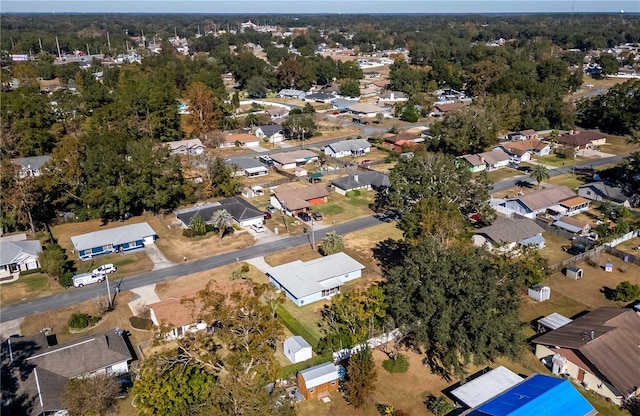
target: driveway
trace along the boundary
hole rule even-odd
[[[257,268],[259,270],[265,274],[267,270],[272,267],[265,261],[263,256],[259,256],[261,257],[257,257],[245,260],[245,262],[250,264]]]
[[[614,154],[610,154],[602,152],[597,150],[591,149],[585,149],[578,152],[579,155],[585,157],[589,158],[593,157],[604,158],[615,156]]]
[[[144,249],[148,256],[150,258],[154,265],[152,270],[157,270],[173,266],[174,264],[173,262],[169,261],[155,244],[151,244],[146,246],[145,244]]]
[[[128,305],[132,312],[134,316],[140,315],[149,305],[160,301],[160,299],[155,292],[156,283],[132,289],[130,290],[136,294],[133,300],[128,303]]]

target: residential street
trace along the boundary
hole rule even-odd
[[[123,280],[119,290],[123,292],[143,286],[168,280],[202,271],[216,268],[231,263],[269,254],[294,247],[305,246],[310,250],[309,233],[296,236],[283,238],[279,240],[257,245],[241,250],[169,267],[129,277]],[[0,313],[0,323],[60,308],[95,298],[99,295],[107,295],[107,289],[105,284],[97,284],[78,289],[70,288],[64,293],[1,308]],[[375,218],[370,216],[346,223],[328,227],[315,231],[315,237],[316,245],[329,231],[335,231],[341,235],[376,225],[381,222]],[[111,289],[111,293],[115,293],[119,280],[109,282]]]

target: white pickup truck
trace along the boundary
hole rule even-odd
[[[104,279],[104,275],[100,274],[88,273],[80,273],[82,274],[74,275],[72,279],[74,287],[78,287],[79,288],[90,284],[102,282]]]

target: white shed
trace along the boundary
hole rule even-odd
[[[312,347],[303,337],[299,336],[292,336],[285,340],[283,345],[284,349],[284,353],[287,358],[293,363],[298,363],[312,358]]]
[[[548,300],[550,297],[551,290],[550,287],[540,284],[538,284],[533,286],[528,289],[528,295],[533,299],[540,302]]]

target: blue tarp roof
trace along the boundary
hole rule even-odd
[[[472,416],[528,416],[532,415],[553,416],[582,416],[593,415],[597,413],[592,406],[573,386],[568,380],[539,374],[535,374],[509,390],[480,406],[467,415]]]

